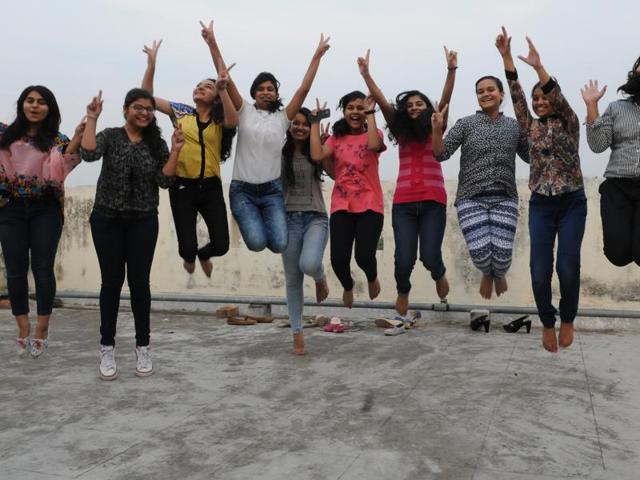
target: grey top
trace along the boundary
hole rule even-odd
[[[283,180],[285,204],[287,211],[313,211],[326,213],[326,208],[322,192],[322,182],[314,176],[315,168],[306,155],[299,153],[293,153],[293,167],[295,182],[290,186],[286,180],[286,178],[283,174]]]
[[[167,177],[162,173],[162,169],[168,159],[169,153],[166,143],[162,140],[161,147],[162,153],[160,158],[154,158],[148,146],[143,141],[136,143],[131,142],[124,128],[107,128],[96,135],[96,149],[92,151],[81,149],[82,160],[90,162],[103,158],[102,168],[97,183],[94,209],[111,216],[132,215],[146,214],[156,212],[159,202],[159,196],[158,187],[167,188],[173,183],[175,177]]]
[[[606,178],[640,178],[640,106],[627,99],[623,99],[611,103],[603,114],[592,123],[586,125],[587,142],[591,150],[596,153],[601,153],[610,147],[611,155],[604,174]]]
[[[456,201],[468,199],[490,192],[503,192],[507,197],[517,198],[515,175],[515,154],[529,164],[529,147],[526,133],[514,118],[505,116],[501,113],[497,119],[493,120],[484,112],[479,111],[475,114],[459,119],[444,138],[444,152],[435,158],[440,162],[448,159],[461,146],[460,168]]]

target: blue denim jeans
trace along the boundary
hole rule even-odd
[[[392,221],[395,243],[395,277],[398,294],[405,295],[409,293],[411,289],[410,277],[417,258],[418,244],[419,239],[420,259],[425,268],[430,272],[433,280],[438,280],[444,276],[446,271],[443,261],[441,248],[444,236],[446,221],[446,206],[434,201],[420,201],[407,203],[394,204],[392,208]]]
[[[559,304],[561,323],[572,323],[577,313],[579,299],[580,279],[580,258],[581,244],[584,236],[587,208],[584,190],[580,190],[550,197],[532,193],[529,204],[530,266],[533,291],[539,316],[544,326],[550,328],[555,325],[557,311],[552,304],[552,296],[551,283],[553,272],[555,238],[558,237],[558,245],[556,267],[559,280],[561,298]]]
[[[286,281],[286,288],[287,304],[291,328],[294,333],[302,331],[302,316],[304,301],[303,283],[305,274],[310,276],[317,282],[322,280],[325,276],[324,268],[322,261],[328,238],[328,216],[324,213],[310,211],[304,212],[288,212],[287,217],[289,237],[287,246],[282,255]]]
[[[280,253],[284,251],[288,241],[286,213],[284,203],[282,184],[280,178],[263,184],[253,184],[232,179],[229,192],[231,212],[238,225],[244,241],[248,248],[253,251],[262,251],[265,247],[275,253]]]

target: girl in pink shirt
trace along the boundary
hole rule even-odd
[[[52,310],[56,287],[54,272],[54,262],[63,223],[62,208],[65,178],[81,159],[77,153],[84,124],[78,126],[71,141],[58,131],[61,119],[56,99],[50,90],[42,86],[29,86],[21,94],[17,102],[16,120],[10,125],[0,124],[0,241],[7,271],[8,290],[12,311],[18,326],[17,350],[20,355],[26,353],[30,333],[28,287],[27,277],[30,259],[35,285],[38,317],[35,332],[30,343],[30,352],[35,357],[39,356],[47,346],[49,320]]]
[[[421,261],[435,282],[436,292],[440,299],[445,299],[449,290],[441,250],[446,222],[446,206],[447,198],[441,166],[433,154],[431,136],[431,118],[434,108],[428,97],[418,90],[405,91],[397,96],[395,105],[389,103],[369,72],[369,50],[365,56],[358,59],[360,73],[388,123],[389,138],[399,146],[400,167],[393,201],[392,218],[395,243],[395,276],[397,288],[396,310],[404,320],[409,307],[410,277],[417,258],[418,242]],[[448,104],[452,94],[457,66],[457,53],[445,48],[448,72],[440,103],[441,107]]]
[[[381,131],[377,129],[375,118],[375,101],[360,91],[354,91],[341,98],[338,105],[343,111],[343,118],[334,124],[332,134],[323,145],[320,139],[320,130],[318,122],[311,122],[311,159],[323,162],[323,167],[335,177],[331,203],[330,234],[332,267],[343,288],[343,304],[350,309],[353,302],[353,282],[350,269],[351,256],[354,243],[356,263],[366,274],[370,299],[376,298],[381,290],[377,275],[376,251],[383,224],[383,195],[378,173],[379,156],[386,148]],[[317,109],[312,114],[317,115]]]

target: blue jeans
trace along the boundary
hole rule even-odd
[[[539,316],[544,327],[550,328],[555,325],[557,311],[551,303],[552,298],[551,283],[553,272],[555,238],[558,237],[558,244],[556,270],[559,278],[561,299],[559,304],[561,323],[572,323],[577,313],[579,299],[580,279],[580,253],[585,227],[587,208],[584,190],[548,197],[533,192],[529,204],[530,262],[530,267],[533,291]]]
[[[420,249],[420,259],[425,268],[430,272],[433,280],[438,280],[444,276],[446,271],[443,261],[441,248],[444,236],[446,221],[446,206],[434,201],[420,201],[407,203],[394,204],[392,208],[392,221],[395,243],[395,277],[398,294],[405,295],[409,294],[411,288],[410,277],[417,258],[418,240]]]
[[[238,225],[244,241],[248,248],[253,251],[262,251],[265,247],[276,253],[282,253],[286,248],[288,239],[286,214],[281,180],[277,179],[263,184],[253,184],[232,179],[229,192],[231,212]]]
[[[321,281],[325,276],[322,260],[328,237],[328,218],[326,214],[312,211],[306,212],[287,212],[287,218],[289,235],[288,244],[282,255],[286,281],[286,292],[289,317],[292,331],[296,333],[302,331],[302,315],[304,300],[303,283],[305,274],[311,276],[315,282]]]

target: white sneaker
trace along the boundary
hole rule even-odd
[[[21,356],[27,355],[26,354],[28,350],[29,341],[28,337],[18,337],[16,340],[16,349],[18,356],[23,357]]]
[[[40,339],[32,338],[30,342],[30,352],[33,358],[36,358],[40,356],[48,346],[48,339]]]
[[[404,334],[406,331],[404,324],[401,325],[385,329],[384,331],[384,335],[387,336],[396,336],[402,334]]]
[[[114,346],[108,346],[100,345],[99,354],[99,378],[106,381],[115,380],[118,376],[116,364],[115,359],[115,350]]]
[[[144,377],[152,375],[154,373],[151,359],[150,350],[149,346],[140,346],[135,348],[136,360],[136,370],[135,374],[139,377]]]

